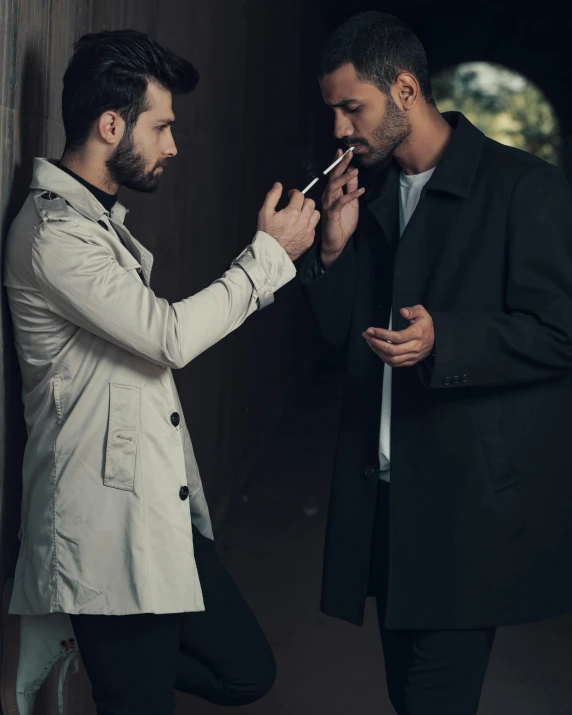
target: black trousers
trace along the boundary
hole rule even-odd
[[[272,651],[257,621],[229,575],[221,564],[212,541],[204,537],[193,527],[196,561],[205,603],[205,612],[161,615],[148,614],[121,616],[87,615],[70,616],[84,664],[92,686],[93,697],[98,715],[173,715],[175,708],[175,689],[192,694],[219,705],[242,705],[255,701],[268,692],[274,683],[276,668]]]
[[[370,592],[376,596],[378,617],[385,663],[387,685],[390,699],[398,715],[477,715],[481,693],[495,635],[496,629],[452,630],[391,630],[383,627],[387,597],[389,501],[390,485],[380,480],[378,488],[378,497],[372,550],[370,580]]]

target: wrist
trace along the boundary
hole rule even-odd
[[[322,248],[320,252],[320,260],[324,269],[328,270],[339,257],[343,251],[343,249],[339,251],[327,251]]]

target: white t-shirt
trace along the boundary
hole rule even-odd
[[[392,368],[385,363],[383,375],[383,386],[381,412],[381,420],[379,445],[380,479],[390,482],[390,444],[391,410]],[[400,178],[400,197],[399,202],[400,236],[402,235],[417,206],[422,190],[434,171],[435,167],[418,175],[406,175],[401,171]],[[392,330],[392,316],[390,312],[389,329]]]

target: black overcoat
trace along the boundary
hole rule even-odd
[[[367,191],[360,203],[360,224],[338,261],[321,278],[314,277],[316,246],[302,260],[299,273],[321,330],[331,343],[346,350],[346,382],[330,502],[324,561],[322,607],[325,612],[358,624],[363,621],[377,484],[378,448],[383,364],[361,336],[368,327],[387,327],[391,304],[397,331],[409,325],[399,314],[399,308],[421,304],[431,313],[436,331],[435,357],[413,367],[393,369],[391,431],[391,507],[388,599],[385,625],[392,628],[419,629],[473,628],[511,624],[555,616],[572,608],[572,192],[559,169],[529,154],[488,139],[460,113],[446,113],[456,133],[424,190],[403,236],[398,240],[398,166],[391,164],[380,187]]]

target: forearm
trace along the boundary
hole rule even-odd
[[[435,355],[418,366],[420,378],[425,386],[432,389],[446,389],[480,386],[497,386],[547,380],[572,371],[572,311],[568,315],[561,311],[561,322],[541,323],[531,315],[495,313],[448,313],[430,312],[434,323],[436,346]]]
[[[170,368],[180,368],[240,325],[252,312],[273,302],[273,293],[295,276],[295,268],[285,252],[273,238],[261,232],[220,279],[198,293],[172,305],[156,295],[117,263],[112,253],[106,247],[85,243],[77,236],[54,232],[44,239],[37,239],[33,252],[33,265],[40,290],[50,310],[73,324],[150,361]]]

